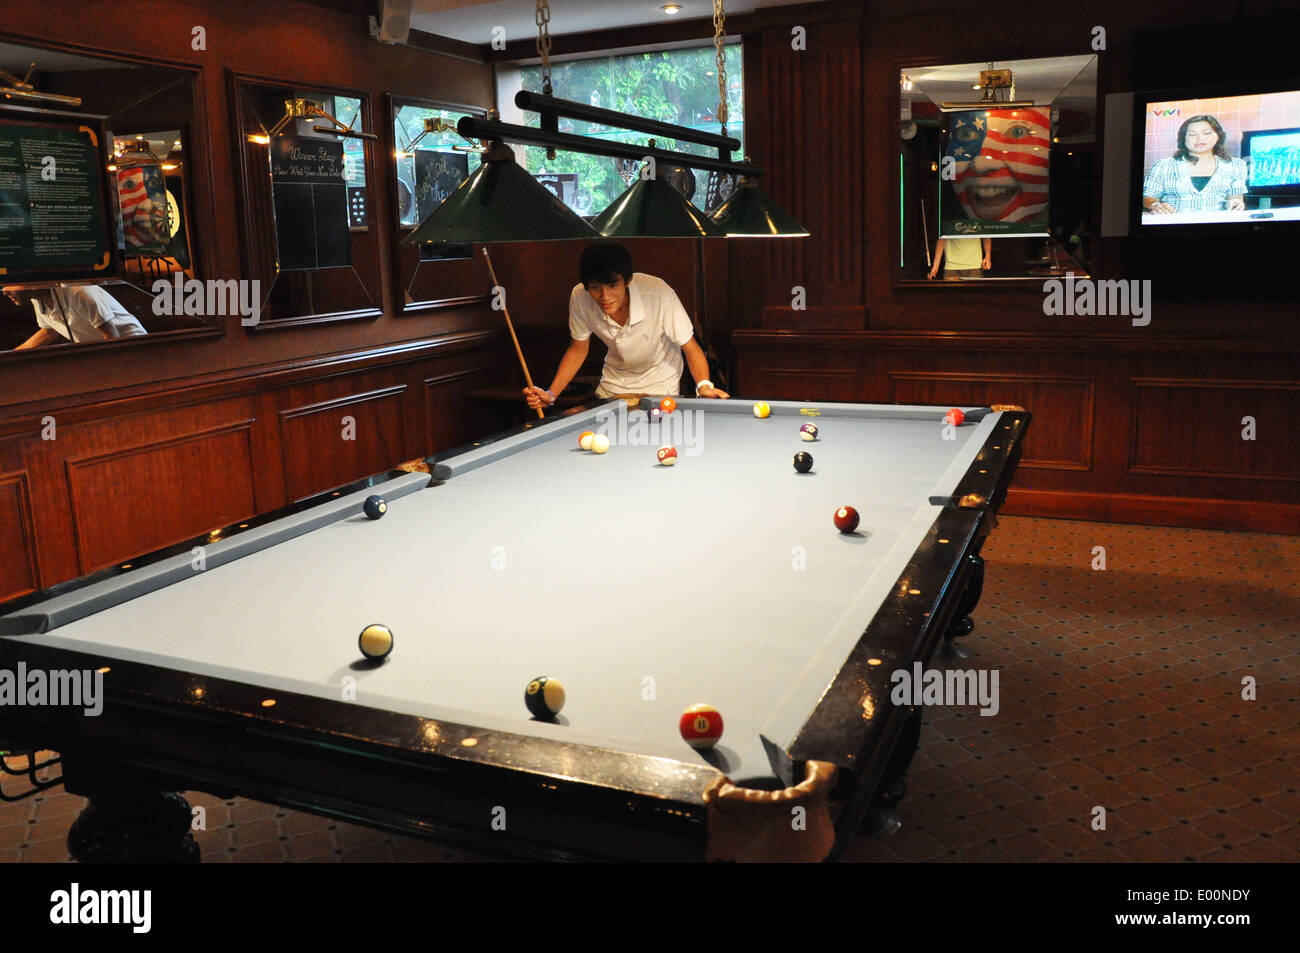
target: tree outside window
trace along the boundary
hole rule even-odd
[[[717,117],[718,95],[714,47],[710,46],[551,63],[553,96],[716,134],[722,130]],[[558,151],[554,161],[548,161],[544,147],[526,147],[526,169],[547,184],[567,174],[577,176],[560,195],[575,212],[586,217],[596,216],[626,189],[613,158]],[[743,141],[743,97],[741,48],[738,43],[724,46],[728,91],[728,135]],[[559,132],[644,145],[651,136],[645,133],[619,130],[605,125],[560,117]],[[697,155],[716,157],[716,148],[654,136],[657,147]],[[541,66],[529,66],[519,71],[523,90],[541,93]],[[692,202],[704,209],[708,178],[707,171],[695,169],[696,187]],[[525,112],[525,124],[539,126],[538,114]],[[731,158],[741,160],[744,147]]]

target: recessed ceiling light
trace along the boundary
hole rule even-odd
[[[680,12],[682,8],[680,4],[667,4],[661,7],[661,8],[666,15],[674,15]]]

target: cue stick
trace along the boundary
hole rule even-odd
[[[924,241],[927,263],[927,269],[932,268],[932,261],[928,238],[928,229],[926,217],[924,199],[921,199],[922,220]]]
[[[526,380],[527,386],[530,388],[534,386],[523,355],[504,298],[502,305],[506,323]],[[482,250],[487,264],[494,289],[500,287],[487,249],[484,245]],[[543,409],[539,406],[536,411],[539,418],[544,418]]]

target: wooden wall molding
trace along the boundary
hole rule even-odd
[[[1234,354],[1300,358],[1300,337],[1250,337],[1216,338],[1127,333],[1082,334],[1073,332],[1009,330],[1005,331],[873,330],[847,331],[739,328],[732,332],[733,344],[752,348],[873,348],[931,350],[936,347],[1027,352],[1068,352],[1092,357],[1099,354],[1216,355]]]
[[[163,439],[64,459],[79,573],[84,574],[119,562],[147,548],[160,548],[194,536],[193,514],[197,508],[209,516],[210,525],[225,525],[256,514],[253,433],[254,419],[232,421],[221,426],[182,433]],[[220,479],[203,479],[207,472],[220,473]]]
[[[16,598],[39,589],[40,574],[37,538],[27,470],[0,473],[0,526],[4,527],[0,540],[0,601]]]
[[[1295,414],[1300,408],[1300,381],[1137,377],[1130,379],[1134,392],[1127,469],[1129,473],[1271,481],[1300,482],[1300,443],[1294,433]],[[1256,435],[1252,441],[1242,439],[1243,417],[1255,417]]]
[[[14,404],[0,409],[0,437],[38,434],[42,416],[57,413],[61,425],[144,413],[212,402],[219,399],[253,395],[271,388],[346,376],[383,367],[395,367],[447,356],[458,352],[496,346],[505,334],[501,329],[458,332],[435,339],[423,339],[351,352],[286,360],[267,365],[233,368],[222,372],[114,390],[68,395],[55,400]]]
[[[851,403],[859,389],[859,371],[855,368],[811,368],[764,366],[758,371],[764,396],[777,399],[800,400],[814,394],[818,400],[847,401]]]
[[[376,473],[402,460],[406,444],[407,425],[404,398],[409,388],[403,383],[280,409],[277,413],[281,461],[286,497],[295,502],[318,493],[323,486],[339,485],[353,479],[357,473]],[[342,416],[353,417],[352,439],[343,439]]]
[[[1103,493],[1028,490],[1012,485],[1002,514],[1090,521],[1186,527],[1234,531],[1300,535],[1300,505],[1205,498]]]
[[[889,371],[890,401],[904,404],[975,404],[1010,403],[1029,407],[1039,421],[1052,420],[1054,425],[1049,431],[1032,425],[1026,438],[1020,468],[1092,471],[1093,458],[1096,382],[1092,377],[1068,375],[958,372],[954,371]],[[1078,420],[1077,426],[1071,428],[1067,421]]]

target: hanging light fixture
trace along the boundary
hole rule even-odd
[[[479,168],[425,218],[403,242],[410,244],[533,241],[561,240],[600,237],[597,232],[558,198],[516,163],[513,150],[502,142],[496,140],[481,157]]]
[[[686,174],[693,185],[694,178],[687,169],[672,166],[661,167],[652,158],[645,167],[649,174],[639,175],[625,192],[592,221],[592,226],[604,236],[612,238],[647,237],[720,237],[723,233],[708,217],[688,200],[683,191],[675,186]],[[650,147],[655,148],[655,140],[650,140]]]
[[[599,234],[556,196],[517,164],[513,150],[500,139],[491,139],[475,172],[425,218],[403,242],[411,244],[569,240],[598,238]],[[549,3],[545,0],[537,0],[537,22],[540,28],[535,47],[542,60],[544,93],[549,96],[551,91],[550,68]],[[488,118],[494,122],[499,118],[494,109]],[[460,135],[471,138],[462,128]]]
[[[810,233],[800,223],[778,206],[760,189],[752,178],[745,176],[739,179],[733,192],[711,216],[712,220],[728,238],[753,237],[773,238],[780,237],[806,237]],[[725,60],[723,42],[725,35],[725,13],[723,0],[714,0],[715,56],[719,101],[717,114],[725,137],[728,112]]]

